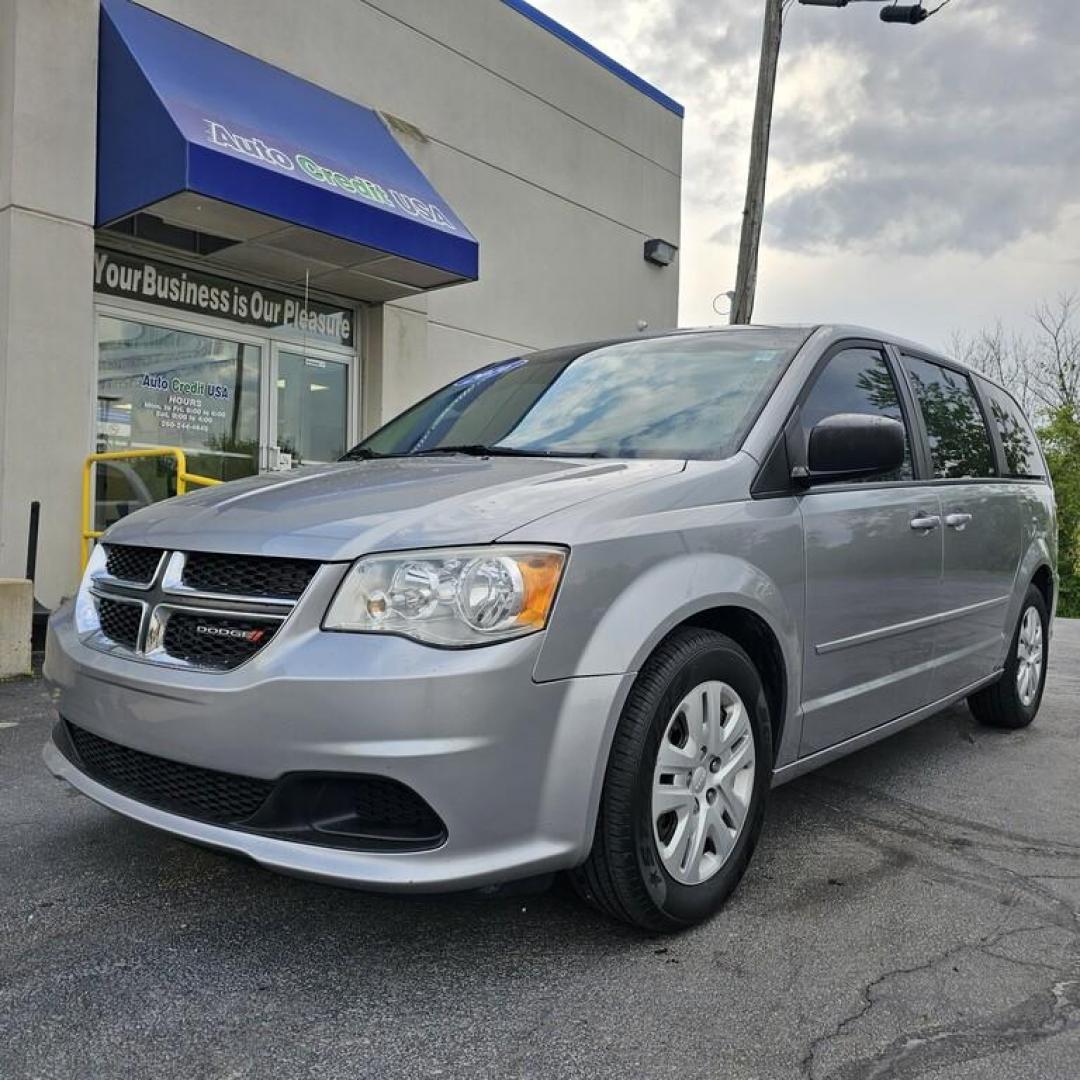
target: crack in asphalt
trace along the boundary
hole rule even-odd
[[[1050,879],[1074,880],[1080,875],[1025,873],[992,861],[986,853],[1026,854],[1054,860],[1080,859],[1080,845],[1012,832],[913,804],[846,782],[821,777],[808,779],[805,796],[844,819],[871,847],[889,854],[899,849],[885,838],[890,834],[908,841],[904,849],[935,881],[1000,897],[1003,883],[1017,893],[1009,909],[1022,904],[1043,920],[1037,924],[998,930],[953,947],[917,964],[888,969],[860,989],[858,1006],[826,1032],[814,1038],[800,1062],[800,1072],[809,1080],[903,1080],[929,1071],[1015,1049],[1080,1027],[1080,955],[1056,965],[1018,958],[993,948],[1019,933],[1058,929],[1070,934],[1074,954],[1080,944],[1080,911],[1041,882]],[[880,989],[894,979],[928,971],[963,954],[982,954],[1010,964],[1047,973],[1057,981],[1010,1007],[960,1024],[930,1026],[902,1033],[876,1053],[850,1059],[821,1074],[816,1066],[826,1048],[856,1027],[881,999]],[[817,788],[836,791],[870,803],[871,807],[838,806]],[[940,858],[943,853],[960,862],[963,868],[946,865]],[[901,820],[888,820],[889,813],[901,816]]]
[[[940,1026],[898,1036],[880,1053],[849,1061],[826,1076],[828,1080],[902,1080],[951,1065],[989,1057],[1002,1052],[1015,1050],[1080,1027],[1080,978],[1057,981],[1051,986],[1030,996],[1012,1007],[957,1027]]]
[[[1021,959],[1005,953],[995,951],[990,948],[984,948],[980,950],[984,955],[999,959],[1015,966],[1029,968],[1033,970],[1046,971],[1056,974],[1062,974],[1064,969],[1059,965],[1054,965],[1038,961]]]
[[[810,1080],[817,1080],[814,1068],[815,1059],[826,1045],[845,1034],[850,1028],[869,1013],[876,1003],[875,991],[888,982],[896,978],[928,971],[965,953],[982,952],[1008,960],[1013,958],[988,952],[993,946],[1006,939],[1021,933],[1037,931],[1048,928],[1044,923],[1011,928],[984,935],[978,941],[961,943],[917,964],[892,968],[879,975],[861,988],[859,1008],[838,1021],[832,1030],[814,1039],[800,1063],[801,1072]],[[865,1062],[848,1062],[838,1070],[826,1074],[829,1080],[845,1080],[850,1075],[875,1077],[878,1073],[848,1072],[850,1066],[855,1065],[865,1069]],[[913,1034],[910,1038],[922,1038],[920,1034]]]

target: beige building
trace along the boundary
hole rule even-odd
[[[147,0],[0,0],[0,577],[23,575],[31,502],[42,507],[36,595],[49,607],[74,588],[78,575],[81,465],[89,452],[180,446],[192,472],[222,479],[334,458],[362,434],[435,387],[478,366],[539,347],[675,325],[677,295],[682,109],[665,96],[520,0]],[[92,486],[95,528],[174,490],[172,459],[110,461],[97,467]]]

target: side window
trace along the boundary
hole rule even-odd
[[[970,380],[965,375],[924,360],[904,355],[903,362],[921,411],[930,446],[934,477],[940,479],[992,477],[996,475],[990,437]]]
[[[904,422],[897,388],[882,353],[877,350],[862,347],[843,350],[833,355],[819,374],[802,406],[799,418],[804,447],[808,442],[810,430],[825,417],[840,413],[875,414]],[[906,432],[904,461],[900,469],[891,474],[869,478],[873,482],[907,480],[913,478],[910,433]]]
[[[1018,405],[1007,392],[991,384],[983,383],[989,399],[991,417],[998,430],[1004,450],[1006,475],[1020,478],[1043,478],[1047,474],[1034,434],[1026,418]]]

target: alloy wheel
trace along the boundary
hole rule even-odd
[[[1025,610],[1021,623],[1017,644],[1017,662],[1016,677],[1017,693],[1021,703],[1026,708],[1030,708],[1037,696],[1040,688],[1044,661],[1044,639],[1042,623],[1039,613],[1034,606],[1030,606]]]

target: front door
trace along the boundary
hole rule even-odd
[[[97,313],[98,368],[94,450],[133,452],[171,446],[186,451],[188,471],[225,482],[259,472],[337,460],[354,442],[359,391],[356,360],[346,352],[283,341],[198,321],[114,308],[100,308]],[[95,470],[94,528],[101,531],[126,514],[176,493],[176,466],[173,457],[131,458],[99,462]]]
[[[1005,623],[1020,559],[1023,523],[1015,487],[998,476],[988,427],[970,379],[964,372],[906,354],[901,361],[918,404],[931,452],[931,464],[942,504],[944,561],[935,667],[935,698],[941,698],[965,688],[994,672],[1003,654],[1004,636],[1012,630]]]
[[[271,447],[268,464],[270,468],[287,469],[303,465],[337,461],[351,445],[349,394],[350,365],[341,358],[313,351],[278,346],[275,351],[275,367],[273,400],[276,441]]]
[[[915,484],[910,417],[906,416],[891,367],[880,347],[843,347],[826,360],[798,413],[796,435],[804,452],[810,429],[824,417],[838,413],[869,413],[903,421],[908,433],[905,462],[895,475],[809,489],[799,500],[804,525],[806,572],[802,755],[821,750],[925,705],[933,699],[930,681],[934,652],[934,619],[942,567],[941,507],[936,489]]]

